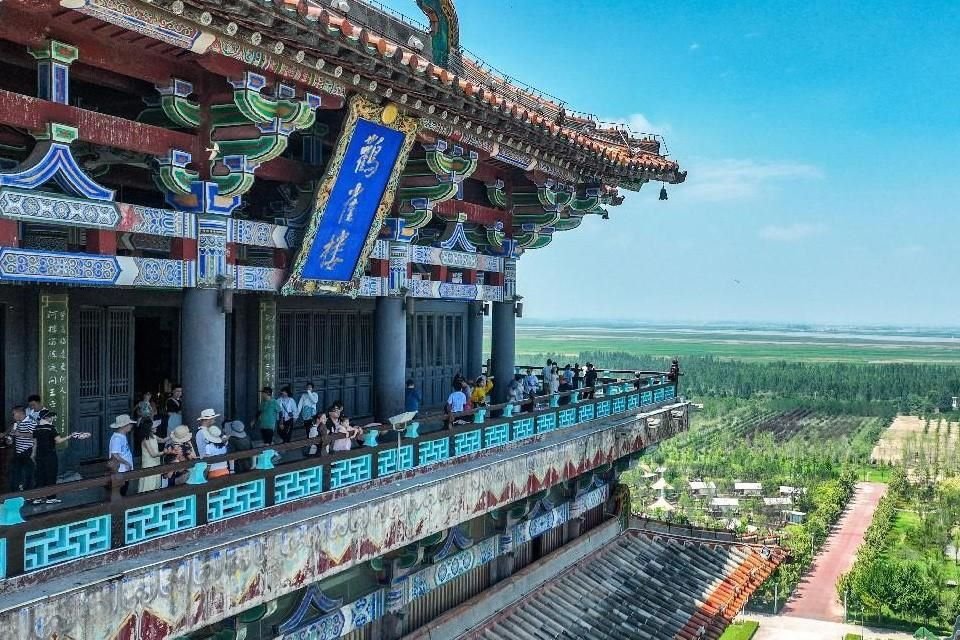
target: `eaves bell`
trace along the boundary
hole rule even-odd
[[[665,186],[662,186],[659,195],[659,200],[664,201],[668,200],[668,194],[666,189]]]

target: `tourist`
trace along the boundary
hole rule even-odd
[[[548,377],[549,383],[549,389],[551,394],[555,394],[558,392],[560,379],[557,365],[555,363],[551,366]],[[544,384],[547,384],[546,379]]]
[[[524,389],[526,396],[535,396],[539,389],[539,381],[533,372],[533,368],[527,368],[525,377],[523,379]]]
[[[342,434],[341,436],[333,440],[332,447],[333,452],[341,452],[351,450],[354,441],[360,441],[363,434],[363,429],[359,427],[351,427],[349,416],[341,416],[333,433]]]
[[[492,378],[488,378],[481,374],[476,380],[476,384],[471,392],[470,401],[474,407],[483,406],[489,403],[489,395],[493,388],[494,384]]]
[[[522,404],[524,397],[524,390],[522,380],[522,376],[516,373],[510,382],[507,389],[507,402],[512,403],[518,412],[522,409]]]
[[[147,391],[142,394],[140,402],[134,407],[134,417],[138,419],[146,418],[152,420],[156,412],[156,408],[152,399],[152,392]]]
[[[549,357],[546,361],[546,364],[543,368],[541,372],[541,378],[545,387],[548,385],[548,381],[552,373],[553,367],[553,361]]]
[[[291,396],[291,391],[289,387],[283,387],[280,392],[278,401],[280,408],[280,419],[278,425],[278,432],[283,443],[289,443],[292,438],[295,421],[297,414],[297,404]]]
[[[227,453],[227,445],[223,439],[222,433],[220,428],[214,425],[207,428],[205,435],[205,449],[203,453],[203,458],[209,458],[226,455]],[[230,471],[228,461],[212,462],[207,470],[209,479],[229,475]]]
[[[192,443],[193,437],[190,428],[184,424],[173,430],[169,437],[169,441],[164,450],[164,464],[171,464],[179,463],[197,459],[198,457]],[[174,486],[178,484],[182,484],[188,473],[187,469],[169,473],[167,478],[168,486]]]
[[[37,425],[36,421],[27,414],[28,409],[21,405],[16,405],[12,411],[13,422],[11,426],[3,435],[7,443],[14,445],[14,457],[11,469],[11,491],[26,491],[33,488],[35,475],[35,466],[33,457],[34,445],[34,438],[33,433]]]
[[[584,379],[584,387],[591,389],[585,393],[585,397],[592,399],[595,395],[595,390],[592,388],[596,386],[598,378],[598,373],[593,364],[589,362],[586,364],[587,370]]]
[[[422,402],[422,393],[415,388],[414,382],[411,378],[406,381],[405,398],[405,412],[418,413]]]
[[[234,420],[224,424],[224,435],[226,439],[227,453],[235,453],[252,450],[252,443],[245,429],[245,425],[240,420]],[[253,468],[253,460],[249,457],[232,460],[231,465],[233,473],[241,473],[249,471]]]
[[[117,474],[122,474],[130,471],[134,468],[133,456],[128,439],[128,435],[135,423],[128,414],[120,414],[110,426],[113,431],[109,443],[109,450],[108,469]],[[120,489],[120,494],[126,497],[129,487],[129,481],[125,481]]]
[[[308,438],[313,439],[323,437],[329,435],[327,424],[328,419],[326,413],[317,413],[311,420],[308,430]],[[320,445],[315,443],[306,448],[305,455],[308,457],[314,457],[328,452],[329,447],[325,445]]]
[[[266,386],[261,389],[261,399],[256,420],[256,424],[260,431],[262,442],[267,445],[272,444],[280,413],[280,405],[273,397],[273,391],[271,387]]]
[[[558,389],[558,393],[561,394],[557,404],[562,405],[568,405],[571,401],[571,397],[569,393],[574,390],[572,383],[572,377],[568,379],[564,374],[560,378]]]
[[[305,391],[301,395],[297,404],[296,412],[299,419],[305,423],[309,423],[316,414],[319,400],[319,396],[314,390],[314,386],[312,382],[308,382]]]
[[[576,389],[582,388],[583,384],[582,371],[581,366],[577,362],[573,369],[573,388]]]
[[[157,432],[162,421],[143,417],[138,421],[134,436],[135,446],[138,442],[141,455],[141,468],[146,469],[158,466],[162,463],[163,451]],[[161,477],[159,474],[151,476],[140,478],[138,488],[138,494],[156,490],[161,487]]]
[[[464,381],[465,383],[465,378],[459,370],[454,376],[452,380],[452,389],[460,389]]]
[[[455,387],[448,397],[445,407],[445,412],[447,416],[448,427],[454,420],[454,415],[465,410],[467,402],[467,395],[465,391],[466,383],[462,381],[460,387]]]
[[[644,381],[640,372],[636,372],[635,377],[634,386],[635,390],[639,390],[643,385]]]
[[[199,424],[196,436],[196,451],[201,458],[205,457],[207,439],[208,430],[215,425],[216,419],[221,415],[216,413],[214,409],[209,408],[203,410],[197,420]]]
[[[344,408],[342,402],[336,401],[327,409],[326,413],[328,417],[328,423],[330,428],[332,429],[334,425],[338,424]]]
[[[173,430],[183,424],[182,410],[183,396],[183,390],[181,385],[178,384],[173,386],[171,394],[166,401],[165,409],[166,415],[162,435],[165,436]]]
[[[28,397],[27,402],[26,413],[35,423],[38,422],[40,411],[44,409],[42,399],[38,394],[33,394]]]
[[[58,476],[58,464],[57,445],[67,441],[72,438],[79,439],[89,438],[91,434],[86,432],[75,432],[65,436],[61,435],[53,420],[58,414],[44,407],[38,414],[38,422],[34,430],[35,447],[36,483],[37,488],[56,485]],[[34,505],[43,502],[53,505],[62,501],[52,494],[40,499],[34,499]]]
[[[573,387],[574,381],[574,373],[572,367],[568,362],[565,366],[562,372],[562,377],[568,386]]]

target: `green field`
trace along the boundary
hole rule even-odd
[[[931,335],[885,335],[877,332],[844,334],[825,332],[752,331],[748,330],[726,331],[689,329],[585,327],[542,326],[517,324],[516,349],[519,361],[536,354],[555,353],[574,359],[580,352],[619,351],[644,356],[712,356],[739,360],[768,361],[778,360],[816,362],[903,362],[960,364],[960,342],[948,334],[935,332]]]

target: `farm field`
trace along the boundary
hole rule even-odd
[[[942,415],[931,415],[923,418],[915,416],[905,416],[901,415],[896,417],[891,425],[881,436],[871,455],[872,460],[888,465],[904,464],[911,478],[926,473],[935,478],[950,477],[960,473],[960,423],[951,421]]]
[[[960,339],[949,334],[915,335],[868,333],[844,333],[811,331],[743,330],[708,330],[692,328],[665,328],[544,325],[540,323],[519,322],[516,328],[516,350],[519,362],[536,354],[553,353],[574,359],[582,352],[613,351],[648,357],[672,357],[711,356],[733,360],[767,361],[879,363],[903,362],[960,364]]]

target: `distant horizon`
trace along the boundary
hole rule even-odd
[[[578,322],[604,326],[621,326],[625,325],[645,327],[686,328],[716,327],[723,328],[767,328],[796,329],[800,328],[819,329],[869,329],[878,330],[883,329],[960,331],[960,325],[932,324],[864,323],[811,322],[807,321],[747,320],[733,320],[727,319],[703,321],[678,319],[669,320],[601,318],[581,316],[561,319],[537,316],[526,316],[517,320],[517,324],[542,323],[549,325],[560,325],[571,322]]]

